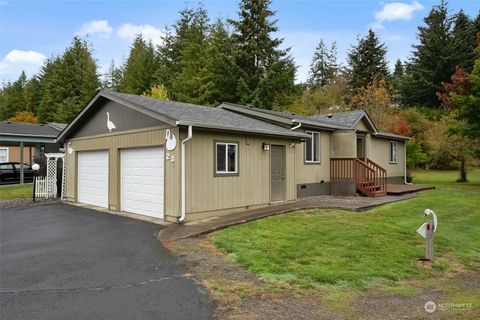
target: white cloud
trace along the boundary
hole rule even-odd
[[[42,65],[46,58],[46,56],[41,53],[34,51],[26,51],[18,50],[14,49],[7,53],[0,61],[0,74],[3,79],[13,79],[19,75],[22,70],[26,72],[28,76],[36,72]]]
[[[13,49],[15,50],[11,50],[3,59],[3,62],[10,63],[23,63],[28,64],[41,65],[46,58],[45,55],[35,51],[24,51]]]
[[[398,2],[395,2],[384,4],[383,9],[375,13],[375,19],[380,22],[386,21],[401,20],[410,20],[415,12],[423,9],[425,7],[417,1],[414,1],[410,4]]]
[[[95,20],[97,21],[92,21],[84,23],[80,28],[80,29],[77,33],[77,35],[81,36],[94,35],[98,35],[103,38],[107,39],[109,38],[111,34],[113,29],[109,25],[107,20]]]
[[[377,31],[384,30],[386,29],[384,25],[382,23],[378,22],[374,22],[369,25],[369,28],[373,30],[373,31]]]
[[[131,42],[135,37],[136,35],[141,34],[145,40],[150,41],[156,45],[161,45],[163,42],[161,37],[165,34],[164,30],[155,27],[147,24],[143,25],[136,25],[129,23],[125,23],[118,29],[117,33],[119,37],[126,40]]]

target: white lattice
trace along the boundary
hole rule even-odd
[[[47,192],[49,196],[47,197],[56,197],[57,193],[57,159],[55,158],[48,158],[47,163],[47,170],[46,174],[47,182]]]

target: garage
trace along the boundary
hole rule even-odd
[[[121,150],[121,211],[130,212],[157,218],[164,218],[164,152],[163,147],[150,147],[148,148],[130,148]]]
[[[86,151],[78,152],[78,202],[97,206],[105,208],[108,208],[108,179],[109,175],[108,164],[108,150],[102,150],[100,151]]]

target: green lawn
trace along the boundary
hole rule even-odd
[[[25,198],[32,197],[32,192],[33,184],[28,184],[20,185],[16,185],[0,186],[0,201],[3,200],[9,200],[19,198]]]
[[[361,213],[357,213],[340,210],[305,210],[271,217],[219,231],[213,234],[213,240],[216,246],[228,254],[230,259],[239,263],[261,278],[279,280],[304,287],[313,287],[317,285],[331,284],[356,287],[366,287],[377,284],[391,284],[404,279],[437,278],[450,271],[469,270],[480,270],[480,170],[470,171],[469,178],[470,182],[461,184],[454,182],[459,174],[455,172],[420,171],[414,174],[415,183],[428,183],[436,185],[436,190],[422,192],[414,199],[389,204]],[[435,238],[436,259],[431,268],[420,266],[416,261],[424,256],[424,239],[414,232],[424,222],[423,211],[427,208],[434,210],[438,214],[439,223]]]

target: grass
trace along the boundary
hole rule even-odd
[[[438,278],[448,272],[480,270],[480,206],[480,169],[469,171],[469,183],[456,183],[458,172],[420,171],[414,174],[415,183],[435,184],[436,190],[420,192],[416,198],[386,205],[361,213],[338,210],[306,210],[271,217],[216,232],[213,236],[214,244],[225,252],[231,260],[237,262],[261,278],[282,281],[305,288],[324,286],[363,288],[389,284],[391,291],[408,294],[411,290],[408,286],[403,287],[401,280]],[[425,220],[422,213],[427,207],[433,210],[438,214],[439,223],[435,238],[435,262],[426,268],[416,261],[424,255],[424,241],[415,231]]]
[[[33,189],[32,191],[33,185],[31,184],[26,184],[22,185],[16,184],[18,185],[1,186],[0,189],[0,201],[4,200],[8,200],[20,198],[25,198],[32,197],[32,195]]]

